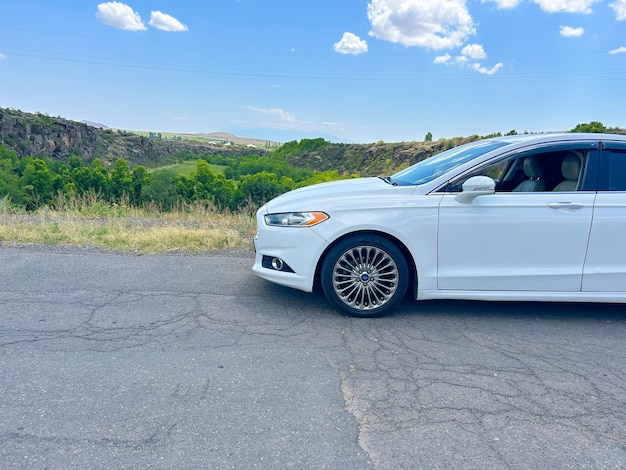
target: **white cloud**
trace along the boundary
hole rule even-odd
[[[502,68],[503,64],[499,63],[490,69],[485,67],[480,63],[475,61],[486,59],[487,55],[482,45],[476,44],[469,44],[462,49],[460,55],[453,57],[447,53],[443,55],[435,57],[433,64],[455,65],[461,67],[468,67],[479,73],[487,75],[492,75],[498,72]]]
[[[490,2],[496,4],[498,9],[511,9],[517,6],[521,3],[521,0],[481,0],[481,3],[486,3]]]
[[[372,0],[368,5],[368,15],[371,25],[370,35],[378,39],[401,44],[405,46],[416,46],[434,49],[442,49],[458,47],[471,35],[475,33],[474,23],[465,4],[465,0]]]
[[[568,26],[561,26],[560,29],[560,35],[564,37],[581,37],[584,33],[584,28],[580,27],[576,28]]]
[[[622,46],[618,48],[613,50],[609,51],[609,54],[615,54],[626,53],[626,47]]]
[[[97,6],[97,10],[96,17],[105,25],[128,31],[137,31],[146,30],[147,28],[142,21],[140,15],[129,6],[120,2],[113,1],[113,2],[102,3]]]
[[[3,60],[6,56],[4,54],[0,53],[0,60]]]
[[[266,119],[260,122],[244,121],[238,121],[238,123],[253,126],[278,130],[283,130],[307,132],[333,132],[349,130],[352,126],[341,122],[331,122],[327,121],[319,122],[303,120],[299,119],[293,114],[280,108],[263,108],[247,106],[246,109],[265,115]]]
[[[482,59],[486,59],[487,56],[482,45],[474,44],[470,44],[461,49],[461,54],[466,57],[476,60]]]
[[[348,32],[344,32],[342,38],[339,42],[335,43],[333,47],[334,51],[343,54],[361,54],[367,52],[368,48],[366,41],[361,39],[353,33]]]
[[[261,113],[275,118],[282,122],[295,122],[296,120],[295,115],[292,114],[279,108],[271,108],[271,109],[248,106],[247,109]]]
[[[592,13],[592,5],[600,0],[532,0],[537,4],[545,11],[551,13],[563,12],[574,13],[580,13],[587,14]],[[621,2],[625,0],[617,0]]]
[[[487,75],[492,75],[496,73],[503,65],[502,63],[499,63],[490,69],[488,69],[484,67],[479,63],[475,63],[471,65],[472,69],[482,74]]]
[[[443,55],[435,57],[433,63],[438,64],[446,64],[450,62],[452,58],[453,57],[449,54],[447,53]]]
[[[618,21],[625,20],[626,20],[626,0],[617,0],[613,2],[608,5],[614,10],[616,14],[616,18]]]
[[[150,20],[149,25],[163,31],[174,32],[181,32],[188,31],[188,27],[175,18],[170,15],[163,13],[159,11],[152,11]]]

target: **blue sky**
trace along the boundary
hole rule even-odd
[[[1,0],[0,5],[0,106],[77,120],[89,120],[120,129],[185,133],[229,131],[241,136],[283,141],[320,136],[336,142],[393,142],[423,140],[428,131],[438,138],[516,130],[536,132],[567,130],[580,123],[598,120],[609,126],[626,127],[626,0],[130,0],[107,2],[84,0]]]

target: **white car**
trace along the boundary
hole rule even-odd
[[[281,195],[261,207],[257,214],[258,232],[254,240],[256,254],[253,272],[266,280],[308,292],[320,286],[330,303],[338,310],[354,316],[376,316],[392,311],[409,290],[416,299],[462,299],[507,301],[626,302],[626,135],[568,133],[508,136],[476,141],[437,154],[389,177],[373,177],[339,181],[306,187]]]

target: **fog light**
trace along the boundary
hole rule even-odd
[[[279,271],[283,269],[284,264],[282,260],[278,258],[272,258],[271,263],[272,268]]]
[[[293,269],[280,258],[263,255],[262,260],[262,265],[264,268],[282,272],[294,273]]]

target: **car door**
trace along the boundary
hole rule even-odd
[[[511,156],[500,162],[488,165],[471,173],[497,177],[496,193],[477,197],[469,201],[459,201],[454,180],[440,202],[438,242],[438,288],[442,290],[483,291],[580,291],[585,254],[591,225],[595,192],[584,185],[590,154],[597,154],[597,144],[592,143],[573,149],[569,146],[553,146]],[[575,191],[552,191],[563,177],[561,173],[561,163],[569,149],[581,156],[582,164]],[[523,160],[532,155],[544,167],[540,177],[541,185],[528,185],[525,180],[513,187],[519,178],[512,169],[523,167]],[[533,192],[519,192],[520,188],[533,188]]]
[[[595,201],[594,212],[587,257],[584,268],[583,281],[583,291],[592,292],[626,292],[626,143],[606,143],[600,154],[600,174],[598,186],[598,193]]]

